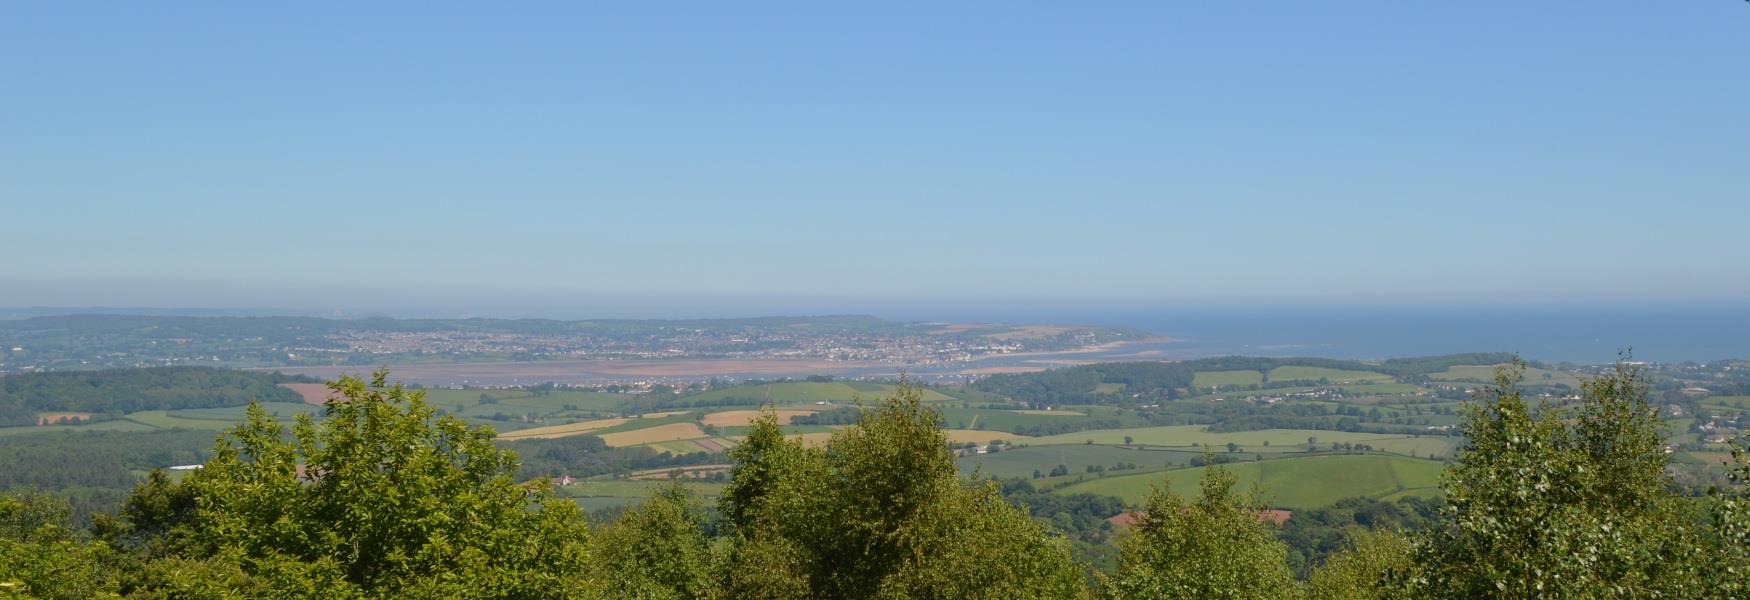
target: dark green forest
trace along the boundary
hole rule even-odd
[[[93,413],[93,419],[116,418],[123,414],[136,411],[239,406],[250,401],[295,403],[303,401],[298,394],[277,384],[292,382],[316,382],[320,380],[278,374],[200,367],[163,367],[165,368],[53,372],[16,374],[0,378],[0,426],[33,425],[37,422],[36,412],[72,412]]]

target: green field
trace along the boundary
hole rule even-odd
[[[1243,493],[1256,485],[1260,486],[1269,505],[1288,509],[1305,509],[1325,506],[1347,497],[1366,496],[1381,498],[1405,493],[1428,494],[1436,492],[1444,465],[1437,461],[1380,455],[1330,455],[1274,459],[1255,462],[1240,462],[1224,465],[1237,477],[1239,490]],[[1132,504],[1140,503],[1152,487],[1167,483],[1173,492],[1184,497],[1195,497],[1203,468],[1185,468],[1130,475],[1107,476],[1060,488],[1057,492],[1067,494],[1083,492],[1117,496]]]
[[[556,488],[557,495],[571,499],[587,511],[638,504],[673,482],[662,480],[598,479],[588,479],[566,487]],[[707,504],[714,503],[724,487],[722,483],[682,482],[682,486],[695,493]]]
[[[120,419],[83,425],[64,425],[28,426],[0,428],[0,436],[67,431],[71,432],[90,431],[146,431],[166,429],[187,429],[217,431],[228,430],[245,419],[246,406],[217,408],[187,409],[169,411],[157,410],[129,413]],[[299,403],[262,403],[262,407],[271,415],[288,424],[297,414],[311,413],[319,417],[322,407]]]
[[[1270,370],[1269,380],[1273,382],[1328,379],[1332,384],[1372,382],[1388,382],[1394,380],[1391,376],[1376,372],[1334,369],[1318,367],[1292,366],[1281,366]]]
[[[1071,474],[1085,473],[1088,466],[1097,465],[1109,468],[1121,463],[1133,463],[1144,469],[1159,469],[1169,466],[1187,466],[1192,457],[1202,455],[1201,451],[1169,450],[1145,450],[1109,445],[1065,445],[1061,446],[1034,446],[1005,450],[997,453],[970,455],[956,459],[956,466],[964,473],[970,474],[976,469],[981,475],[1005,478],[1016,477],[1029,478],[1035,470],[1046,474],[1059,464],[1069,467]]]
[[[0,436],[43,434],[59,432],[116,431],[150,431],[158,428],[123,419],[83,425],[71,425],[19,426],[0,428]]]
[[[1697,402],[1698,406],[1718,411],[1727,410],[1733,411],[1750,410],[1750,396],[1711,396]]]
[[[950,407],[940,409],[946,429],[974,429],[1000,431],[1012,431],[1018,426],[1026,427],[1083,421],[1092,418],[1073,408],[1062,411],[1052,411],[1058,414],[1024,413],[1013,410],[989,409],[973,409]]]
[[[1217,386],[1244,386],[1261,384],[1264,376],[1260,371],[1252,370],[1234,370],[1232,371],[1209,371],[1196,373],[1192,385],[1198,388],[1207,388]]]
[[[1432,374],[1430,378],[1435,380],[1482,383],[1489,383],[1493,381],[1497,368],[1502,365],[1471,365],[1451,367],[1444,372]],[[1524,383],[1530,385],[1549,383],[1560,383],[1576,389],[1581,385],[1579,378],[1569,373],[1533,368],[1526,368]]]
[[[1316,437],[1320,446],[1326,446],[1332,442],[1365,442],[1406,437],[1398,434],[1378,434],[1322,430],[1274,429],[1222,433],[1208,432],[1200,425],[1184,425],[1087,431],[1026,439],[1025,443],[1035,446],[1063,444],[1086,444],[1089,439],[1095,444],[1122,445],[1126,436],[1133,437],[1132,443],[1156,446],[1189,447],[1194,444],[1220,446],[1232,442],[1244,446],[1262,446],[1267,442],[1272,446],[1305,446],[1309,437]]]

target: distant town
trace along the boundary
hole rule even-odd
[[[87,314],[0,320],[0,373],[162,366],[206,365],[244,368],[400,364],[671,360],[795,360],[925,366],[964,363],[992,356],[1071,350],[1149,337],[1142,331],[1109,327],[944,323],[897,323],[866,316],[793,317],[675,321],[573,321],[474,319],[441,320],[361,319],[356,320],[295,317],[179,317]]]

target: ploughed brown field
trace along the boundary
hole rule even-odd
[[[89,420],[93,413],[83,412],[43,412],[37,414],[37,426],[56,424],[63,419]]]
[[[300,394],[304,403],[320,406],[334,393],[326,384],[312,383],[288,383],[279,385]]]

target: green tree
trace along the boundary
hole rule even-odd
[[[1331,557],[1312,573],[1308,581],[1307,597],[1311,600],[1360,600],[1396,598],[1405,596],[1401,589],[1393,586],[1414,576],[1413,545],[1409,538],[1390,532],[1359,531],[1355,534],[1348,549]]]
[[[1262,504],[1256,497],[1243,498],[1234,493],[1235,477],[1208,456],[1199,499],[1188,504],[1163,485],[1154,488],[1130,533],[1119,542],[1119,569],[1101,585],[1105,596],[1116,599],[1205,598],[1289,598],[1300,592],[1287,563],[1287,549],[1274,530],[1257,516]]]
[[[956,471],[937,412],[922,405],[920,388],[903,383],[893,397],[863,414],[855,426],[836,433],[823,449],[809,449],[785,438],[770,412],[756,421],[743,446],[736,448],[732,482],[720,500],[726,523],[734,532],[720,578],[727,597],[900,598],[1063,598],[1085,594],[1080,574],[1070,561],[1064,541],[1049,534],[1025,514],[1008,505],[989,482],[964,482]]]
[[[1548,403],[1533,409],[1517,389],[1525,366],[1517,360],[1498,372],[1491,401],[1467,405],[1466,442],[1442,482],[1448,504],[1446,522],[1418,552],[1417,561],[1426,573],[1414,579],[1417,594],[1450,597],[1631,597],[1696,594],[1696,541],[1678,500],[1666,492],[1665,455],[1654,414],[1647,402],[1645,374],[1624,360],[1612,372],[1585,383],[1577,406]]]
[[[103,568],[104,546],[81,542],[67,523],[68,507],[64,501],[40,494],[16,496],[0,494],[0,598],[86,599],[113,595],[116,587]]]
[[[1729,474],[1732,488],[1709,490],[1713,500],[1709,559],[1703,562],[1704,580],[1713,583],[1710,593],[1716,597],[1750,597],[1750,432],[1732,441],[1732,461]]]
[[[185,480],[186,491],[167,490],[162,482],[147,482],[130,502],[127,517],[133,532],[165,530],[177,555],[160,561],[216,560],[235,564],[243,574],[271,582],[276,595],[287,597],[574,597],[581,592],[588,544],[580,512],[574,503],[554,500],[544,480],[525,485],[514,483],[515,454],[494,447],[490,428],[474,428],[425,404],[422,392],[385,384],[387,372],[379,371],[370,383],[347,376],[329,385],[337,396],[325,405],[326,419],[318,423],[301,414],[288,437],[282,425],[252,404],[246,420],[221,438],[208,462]],[[182,516],[180,493],[193,498],[193,512]],[[162,588],[174,583],[146,577],[141,586]]]
[[[650,599],[684,599],[708,597],[711,593],[709,544],[702,529],[698,503],[693,495],[677,483],[665,488],[645,503],[624,513],[613,523],[599,530],[594,537],[596,580],[604,597]]]

